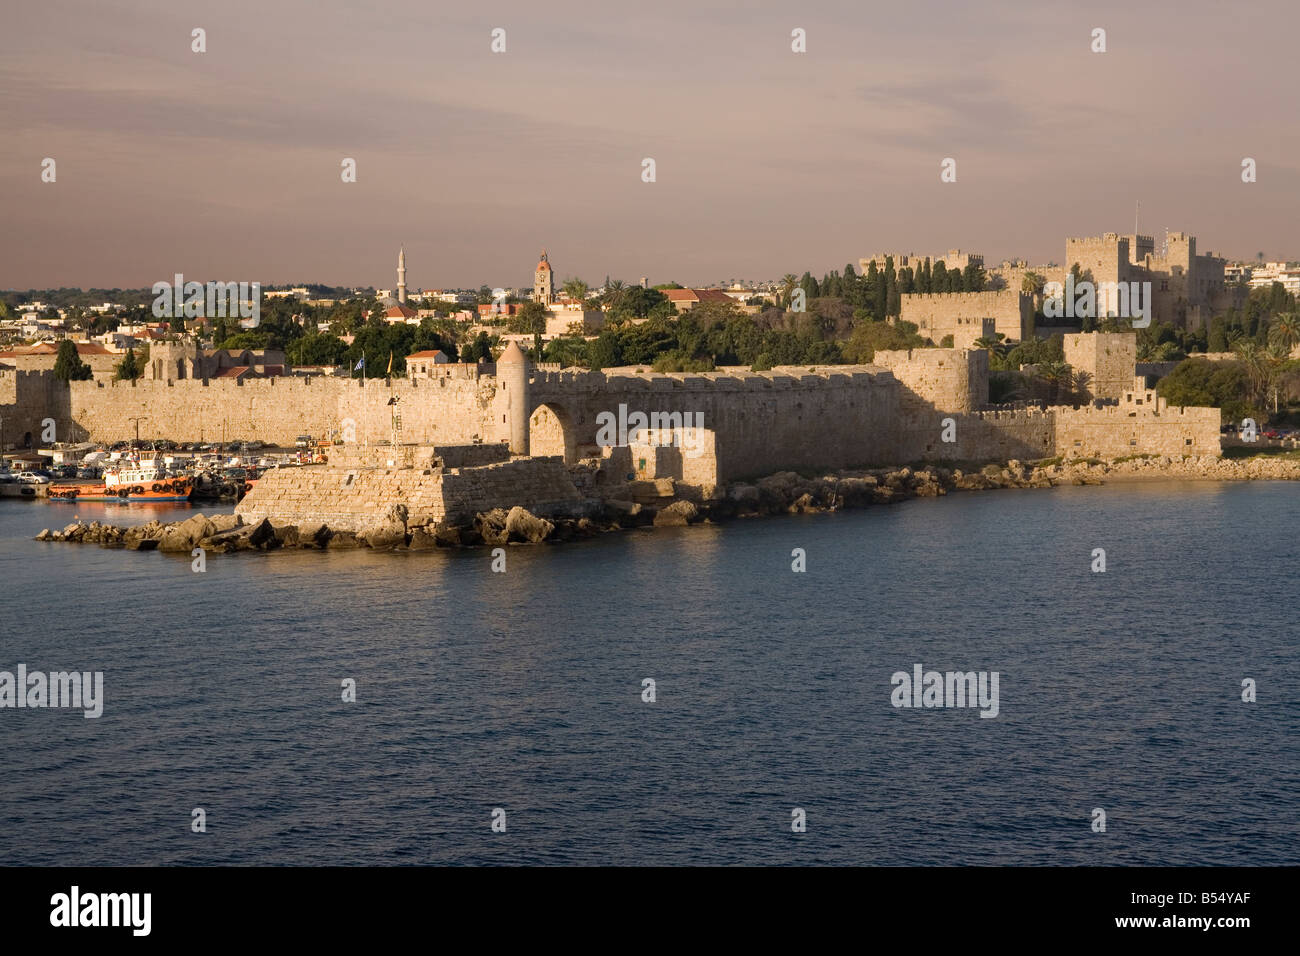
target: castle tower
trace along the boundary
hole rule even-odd
[[[555,301],[553,270],[549,263],[546,251],[544,249],[535,271],[534,292],[534,300],[544,305],[552,305]]]
[[[511,340],[497,361],[497,379],[502,384],[506,402],[505,409],[510,435],[509,446],[512,454],[529,455],[529,419],[527,358],[516,343]]]
[[[405,304],[407,300],[406,285],[406,272],[404,252],[404,246],[399,249],[399,256],[397,268],[397,298],[399,303]]]

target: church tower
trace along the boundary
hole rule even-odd
[[[544,249],[535,271],[534,292],[534,300],[546,306],[554,304],[555,298],[553,272]]]
[[[406,285],[406,272],[404,250],[404,246],[400,248],[397,269],[397,299],[399,303],[405,304],[407,300]]]

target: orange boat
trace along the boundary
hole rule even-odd
[[[159,502],[188,501],[193,491],[194,479],[188,476],[170,476],[160,473],[147,461],[143,466],[124,469],[113,469],[105,473],[103,483],[61,484],[51,486],[49,494],[50,499],[77,501]]]

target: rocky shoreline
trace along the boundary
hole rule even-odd
[[[1109,482],[1172,480],[1240,481],[1247,480],[1300,480],[1300,460],[1257,457],[1234,460],[1210,457],[1176,459],[1147,456],[1120,460],[991,464],[974,471],[931,466],[878,469],[809,477],[782,471],[757,481],[729,483],[721,497],[704,500],[678,496],[671,480],[658,481],[658,498],[653,505],[607,496],[598,511],[580,516],[538,516],[521,507],[480,512],[469,524],[430,523],[411,525],[404,505],[393,505],[372,527],[359,532],[331,529],[322,522],[277,525],[266,519],[245,524],[239,515],[194,515],[182,521],[125,527],[97,522],[75,522],[59,530],[43,529],[34,540],[98,544],[103,547],[190,553],[197,547],[212,553],[289,549],[344,550],[363,548],[412,551],[570,541],[638,527],[668,527],[769,515],[832,512],[965,491],[1103,484]]]

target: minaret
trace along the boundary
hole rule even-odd
[[[406,289],[406,281],[405,276],[406,272],[404,250],[404,246],[399,249],[399,256],[397,270],[397,298],[400,303],[405,304],[407,298]]]

